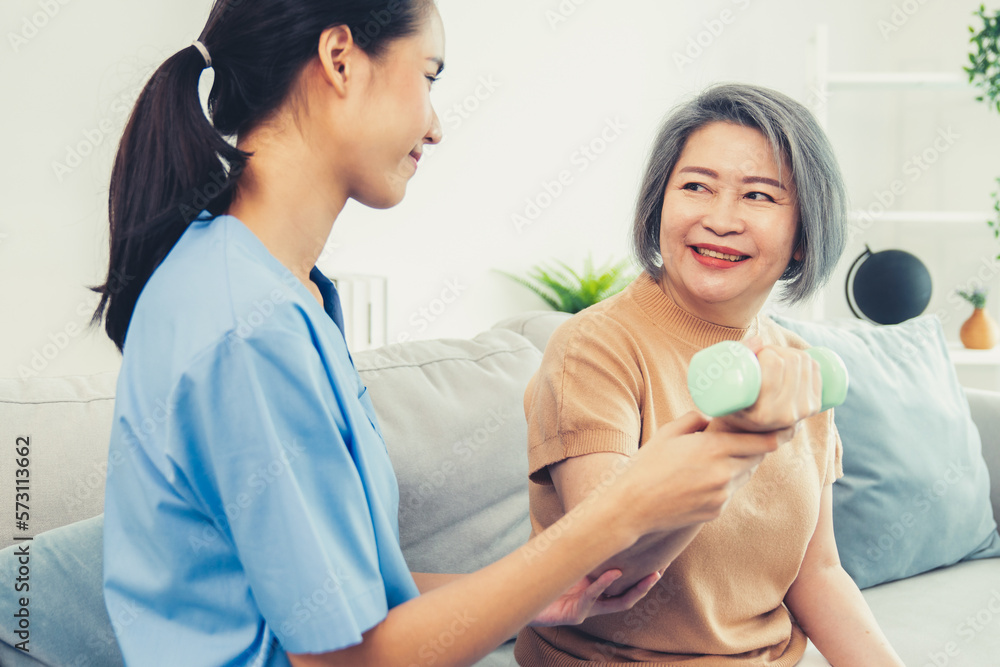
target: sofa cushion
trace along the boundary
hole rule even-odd
[[[905,664],[914,666],[983,667],[1000,664],[1000,559],[986,559],[966,562],[918,576],[866,589],[863,593],[881,627]]]
[[[991,487],[991,497],[994,513],[994,517],[1000,524],[1000,392],[996,392],[966,388],[966,395],[968,399],[972,416],[977,426],[982,440],[983,456],[990,471]]]
[[[537,310],[539,311],[528,311],[502,320],[493,326],[494,330],[503,329],[512,331],[530,340],[540,351],[544,351],[549,338],[558,326],[571,317],[572,314],[555,311]]]
[[[541,354],[530,341],[508,330],[487,331],[470,340],[435,340],[410,342],[355,354],[354,361],[372,399],[399,484],[400,496],[399,517],[401,546],[410,569],[419,572],[470,572],[490,564],[524,544],[529,536],[526,427],[522,398],[528,381],[540,364]]]
[[[843,462],[845,476],[833,486],[835,535],[843,565],[861,588],[910,576],[967,559],[1000,556],[1000,539],[990,503],[989,474],[982,455],[980,435],[970,416],[969,405],[950,359],[940,320],[935,316],[925,316],[893,326],[874,326],[859,322],[835,326],[774,317],[776,322],[802,336],[810,344],[830,347],[844,359],[851,380],[846,402],[833,413],[844,447]]]
[[[103,511],[104,488],[117,373],[112,372],[88,376],[18,379],[0,379],[0,441],[11,448],[19,437],[29,438],[29,528],[22,535],[33,536],[57,527],[97,515]],[[0,549],[12,544],[15,530],[13,503],[5,503],[0,516]],[[15,463],[13,454],[0,457],[0,480],[15,479]]]

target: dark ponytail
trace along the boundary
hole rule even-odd
[[[106,283],[90,289],[103,295],[90,323],[96,326],[106,315],[105,330],[120,351],[139,295],[149,278],[201,210],[206,209],[216,216],[229,208],[241,174],[252,154],[235,148],[235,138],[252,131],[283,105],[299,73],[317,53],[321,33],[336,24],[350,27],[357,45],[374,58],[380,56],[391,41],[417,32],[432,0],[216,0],[200,38],[210,55],[216,78],[207,102],[211,121],[204,115],[197,88],[206,61],[194,45],[180,51],[160,65],[139,96],[124,131],[113,166],[109,195],[110,255]]]

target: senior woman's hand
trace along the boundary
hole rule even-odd
[[[752,338],[745,342],[756,355],[761,367],[762,385],[757,401],[750,407],[727,416],[714,419],[708,430],[716,430],[734,432],[768,432],[794,428],[799,422],[820,412],[822,404],[822,377],[819,364],[806,351],[784,347],[765,345],[757,338]]]

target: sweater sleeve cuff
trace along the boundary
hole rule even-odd
[[[529,480],[539,484],[552,484],[548,466],[570,458],[596,453],[614,453],[632,457],[638,450],[638,442],[636,437],[619,431],[611,430],[584,430],[563,432],[529,449]]]

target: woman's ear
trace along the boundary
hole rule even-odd
[[[318,51],[322,75],[325,81],[337,91],[342,97],[346,92],[347,86],[353,74],[352,63],[359,50],[349,27],[345,25],[338,25],[326,29],[320,36]]]
[[[803,235],[801,218],[797,222],[797,230],[794,251],[793,249],[792,259],[798,262],[801,262],[804,256],[804,252],[802,244],[802,237]]]

